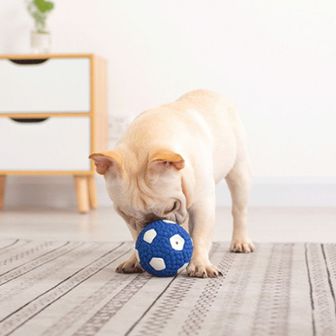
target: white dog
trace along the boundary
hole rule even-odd
[[[215,184],[222,179],[226,179],[232,198],[232,211],[234,226],[230,251],[247,253],[253,251],[254,247],[248,236],[247,229],[247,207],[250,182],[249,166],[242,125],[232,105],[215,93],[203,90],[197,90],[184,95],[175,102],[144,112],[135,119],[121,139],[114,150],[91,154],[90,158],[95,161],[97,172],[105,177],[107,189],[117,211],[126,221],[134,239],[145,224],[155,219],[162,218],[178,222],[188,229],[193,239],[194,249],[192,258],[187,268],[188,275],[198,277],[216,277],[221,273],[210,261],[208,255],[212,240],[212,235],[215,222]],[[117,267],[117,271],[127,273],[142,271],[134,253],[130,258]]]

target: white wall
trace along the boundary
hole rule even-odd
[[[260,0],[248,1],[208,0],[175,0],[165,1],[151,0],[123,1],[101,0],[56,0],[56,8],[50,19],[50,27],[53,34],[53,52],[96,52],[109,59],[109,82],[110,114],[116,117],[134,115],[145,109],[174,99],[185,91],[199,87],[217,90],[236,102],[248,131],[254,174],[259,181],[290,181],[294,178],[295,183],[319,183],[334,180],[336,169],[336,2],[332,0],[286,0],[278,1]],[[31,22],[25,9],[23,0],[0,0],[0,53],[29,51],[29,33]]]

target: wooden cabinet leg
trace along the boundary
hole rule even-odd
[[[4,204],[4,198],[5,188],[6,176],[4,175],[0,175],[0,211],[3,208]]]
[[[89,201],[91,209],[96,209],[97,207],[97,198],[96,185],[95,176],[89,176],[88,179],[89,198]]]
[[[88,183],[87,176],[75,176],[75,183],[77,199],[77,203],[78,211],[81,213],[87,213],[90,209],[89,204],[89,200]]]

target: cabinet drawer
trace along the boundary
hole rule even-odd
[[[0,59],[0,113],[61,113],[90,112],[90,58],[54,58],[52,59],[41,60],[35,59],[17,60]]]
[[[90,171],[90,165],[88,157],[90,151],[90,119],[87,117],[51,117],[44,120],[35,119],[32,123],[31,119],[15,121],[9,118],[3,117],[0,120],[0,170],[29,171],[42,171],[57,170],[64,171],[71,170]]]

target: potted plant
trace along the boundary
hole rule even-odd
[[[51,42],[51,37],[46,25],[47,18],[50,13],[54,8],[54,3],[50,1],[42,0],[27,0],[27,8],[34,21],[34,29],[31,33],[31,45],[33,52],[38,53],[48,52],[50,48]]]

